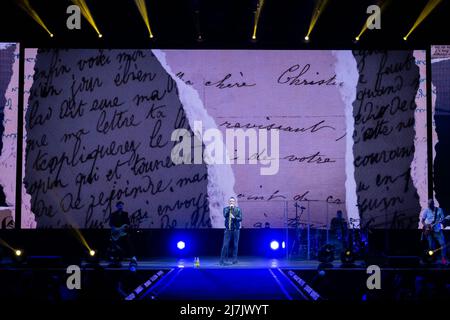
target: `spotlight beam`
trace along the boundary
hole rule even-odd
[[[439,247],[433,250],[430,250],[427,252],[431,255],[435,254],[435,253],[440,251],[443,250],[448,247],[447,243],[446,245]]]
[[[1,244],[5,247],[13,251],[17,250],[15,249],[7,243],[7,242],[0,238],[0,244]]]
[[[89,246],[89,245],[86,239],[83,235],[80,230],[80,228],[78,225],[70,215],[64,212],[63,211],[63,216],[67,222],[68,224],[68,228],[75,234],[75,238],[87,249],[89,253],[92,251],[96,252]],[[55,189],[50,195],[54,200],[55,201],[60,201],[57,199],[62,199],[63,197],[59,193],[57,189]],[[75,176],[75,172],[71,169],[69,168],[70,173]]]
[[[22,250],[15,248],[14,248],[5,241],[4,240],[0,238],[0,244],[14,252],[15,255],[20,256],[22,255]]]
[[[422,11],[419,16],[416,20],[414,24],[409,31],[403,38],[406,41],[410,35],[436,7],[438,5],[443,1],[441,0],[429,0]]]
[[[259,20],[262,9],[264,4],[264,0],[258,0],[258,2],[256,10],[254,19],[254,23],[252,37],[253,40],[256,40],[256,37]]]
[[[314,28],[319,18],[326,6],[329,0],[317,0],[316,3],[312,17],[310,23],[307,34],[306,33],[305,40],[309,41],[310,35]]]
[[[80,242],[88,251],[89,252],[94,250],[89,246],[89,245],[87,241],[81,232],[79,226],[78,228],[77,224],[69,214],[63,212],[63,216],[68,223],[69,229],[72,230],[75,235],[75,239],[76,237]],[[54,193],[51,194],[52,198],[57,199],[62,199],[62,198],[57,190],[54,190]],[[74,174],[73,170],[70,170],[72,174]]]
[[[135,3],[142,18],[143,19],[149,33],[149,37],[151,38],[155,37],[154,36],[151,29],[149,20],[148,15],[148,13],[145,0],[134,0]]]
[[[89,252],[94,250],[89,246],[89,245],[87,241],[81,232],[79,226],[78,228],[77,224],[69,214],[65,213],[64,212],[63,216],[66,220],[71,230],[74,232],[75,236],[80,242],[88,251]],[[57,198],[61,199],[62,198],[59,194],[57,190],[55,190],[53,196],[56,200]],[[70,170],[72,174],[73,174],[73,170]]]
[[[372,16],[369,16],[364,23],[362,28],[360,32],[355,38],[356,41],[359,41],[362,35],[367,31],[368,27],[368,25],[371,21]],[[380,14],[382,13],[387,6],[390,1],[388,0],[389,1],[384,1],[381,3],[380,10]]]
[[[79,228],[74,228],[72,224],[72,230],[76,235],[76,236],[88,251],[89,252],[95,252],[89,245],[86,240],[84,236],[82,234]]]
[[[94,29],[97,33],[99,38],[103,37],[97,26],[89,9],[85,0],[72,0],[72,1],[75,5],[79,6],[82,14],[89,23]]]
[[[20,0],[19,2],[19,6],[36,22],[48,33],[50,37],[53,37],[54,35],[48,28],[40,17],[37,13],[31,6],[29,2],[29,0]]]

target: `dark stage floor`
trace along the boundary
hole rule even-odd
[[[367,299],[382,300],[393,300],[431,298],[443,299],[450,296],[450,269],[436,265],[400,266],[382,266],[381,271],[381,282],[382,290],[369,290],[366,283],[369,275],[363,262],[359,261],[352,266],[342,266],[340,261],[335,261],[331,267],[321,269],[317,261],[270,259],[259,257],[240,257],[238,264],[221,266],[218,257],[200,257],[200,267],[195,267],[193,258],[162,257],[138,261],[137,271],[131,273],[125,260],[120,267],[110,265],[105,261],[101,261],[97,264],[82,262],[81,267],[83,290],[67,290],[66,285],[67,274],[66,269],[67,263],[52,264],[58,259],[31,259],[27,261],[20,265],[5,263],[0,267],[0,297],[5,298],[80,300],[225,300],[354,300],[359,301]]]

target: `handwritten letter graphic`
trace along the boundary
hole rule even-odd
[[[418,165],[426,161],[414,152],[418,145],[416,127],[425,128],[424,117],[415,117],[415,100],[420,81],[418,68],[411,51],[381,52],[345,52],[343,56],[330,51],[167,50],[27,50],[25,91],[31,90],[26,102],[24,135],[25,139],[24,188],[22,208],[23,225],[29,227],[62,227],[72,224],[85,228],[108,228],[109,216],[117,200],[123,200],[135,226],[143,228],[197,228],[224,227],[220,210],[229,196],[236,196],[244,214],[243,228],[283,227],[294,214],[296,201],[305,208],[314,227],[326,227],[338,209],[346,211],[347,194],[352,192],[352,215],[375,227],[383,227],[387,216],[389,226],[416,228],[420,206],[418,192],[424,197],[424,173]],[[274,175],[260,175],[261,164],[174,165],[169,156],[175,142],[169,141],[172,130],[185,127],[192,133],[194,121],[202,121],[207,128],[217,128],[225,138],[227,130],[280,130],[279,172]],[[258,150],[254,153],[247,151],[245,160],[270,157],[270,150]],[[353,159],[354,172],[346,163],[346,159]],[[346,62],[354,71],[344,73]],[[229,155],[234,161],[237,153]]]

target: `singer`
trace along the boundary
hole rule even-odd
[[[242,213],[240,208],[236,206],[236,200],[233,196],[229,200],[229,206],[223,208],[223,213],[225,220],[225,227],[223,244],[221,252],[220,265],[225,265],[225,259],[228,255],[229,251],[229,247],[232,236],[233,238],[233,251],[232,264],[236,264],[238,262],[237,259],[238,247],[240,228],[240,223],[242,220]]]

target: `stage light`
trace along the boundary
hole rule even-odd
[[[103,37],[102,36],[101,32],[99,30],[87,5],[85,0],[72,0],[72,2],[80,8],[82,14],[89,23],[97,33],[99,38]]]
[[[282,241],[282,248],[285,249],[286,245],[285,241]]]
[[[197,38],[197,42],[201,42],[203,41],[201,25],[200,12],[199,8],[197,6],[194,11],[194,19],[196,32]]]
[[[353,264],[355,260],[355,253],[348,249],[341,253],[341,261],[345,267],[346,264],[346,266],[353,265]]]
[[[319,262],[324,263],[331,263],[334,259],[334,246],[330,245],[331,244],[326,244],[319,250],[318,254],[318,258]]]
[[[274,250],[278,250],[279,248],[279,242],[274,240],[274,242],[273,240],[270,244],[271,249]]]
[[[309,41],[309,37],[315,26],[319,18],[326,6],[328,2],[328,0],[316,0],[316,4],[314,9],[310,23],[307,34],[306,33],[305,40],[308,41]]]
[[[9,249],[12,252],[14,260],[20,262],[24,260],[24,253],[22,249],[14,248],[9,244],[7,242],[0,238],[0,245],[4,246],[4,247]]]
[[[423,253],[422,257],[422,261],[426,264],[430,264],[436,261],[436,255],[434,250],[427,250]]]
[[[22,264],[22,263],[26,262],[26,257],[24,251],[21,249],[14,249],[13,251],[12,260],[16,263]]]
[[[98,267],[100,264],[100,258],[98,252],[92,249],[89,249],[84,256],[84,261],[86,262],[86,266],[89,267]],[[115,262],[110,263],[111,268],[112,267],[121,267],[121,266],[120,262],[117,261]]]
[[[37,13],[31,6],[29,2],[29,0],[20,0],[19,2],[19,6],[36,22],[48,33],[50,37],[53,37],[53,33],[51,32]]]
[[[357,41],[361,40],[360,39],[359,36],[355,37],[356,42]]]
[[[54,34],[52,33],[50,33],[50,37],[53,38],[54,36]]]
[[[410,35],[436,7],[443,0],[429,0],[422,11],[409,31],[403,38],[406,42],[407,39]]]
[[[185,268],[188,264],[189,263],[185,260],[187,259],[178,259],[177,262],[177,267],[180,268]]]
[[[326,271],[324,269],[331,267],[333,267],[332,266],[323,263],[319,265],[317,269],[317,273],[313,276],[309,283],[310,283],[310,287],[316,287],[320,285],[320,284],[324,279],[326,275]]]
[[[276,259],[272,259],[270,264],[271,268],[278,268],[279,266],[278,260]]]
[[[181,250],[185,249],[185,242],[183,241],[178,241],[177,246],[178,249]]]
[[[87,251],[92,257],[91,252],[94,252],[94,256],[95,255],[95,251],[91,248],[87,242],[87,241],[79,229],[75,227],[76,225],[66,214],[65,216],[67,220],[68,220],[70,225],[72,226],[71,231],[73,231],[75,233],[76,237],[87,250]]]
[[[151,29],[149,20],[148,13],[145,0],[136,0],[134,1],[143,20],[147,28],[149,35],[150,39],[154,37]]]
[[[261,12],[264,4],[264,0],[258,0],[258,1],[254,17],[254,23],[252,36],[252,40],[256,40],[256,38],[257,30]]]

